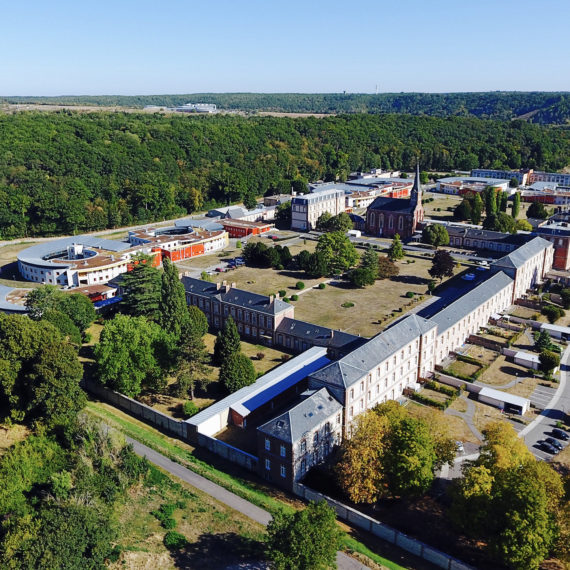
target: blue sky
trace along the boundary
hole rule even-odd
[[[81,0],[31,0],[27,2],[4,2],[0,14],[0,95],[123,94],[145,94],[211,92],[374,92],[377,84],[380,92],[421,91],[570,90],[570,51],[567,28],[570,17],[569,0],[366,0],[237,0],[201,1],[98,0],[88,3]]]

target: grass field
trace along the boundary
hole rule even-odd
[[[127,499],[116,508],[120,535],[117,544],[121,553],[117,561],[108,567],[116,569],[122,568],[132,570],[143,568],[226,568],[231,565],[239,565],[251,560],[263,560],[263,542],[265,534],[263,527],[237,511],[233,510],[183,482],[164,476],[150,489],[140,485],[129,490]],[[188,539],[188,546],[171,554],[162,543],[166,532],[152,512],[159,509],[162,504],[178,504],[181,508],[175,510],[173,517],[176,522],[176,530]]]
[[[426,199],[433,198],[435,201],[424,204],[424,209],[425,217],[437,220],[453,221],[453,211],[458,204],[462,201],[462,197],[458,196],[439,193],[425,192],[423,198]],[[447,209],[452,207],[452,212]]]
[[[471,376],[477,372],[481,367],[477,365],[457,360],[452,362],[445,370],[453,374],[459,374],[463,376]]]
[[[292,498],[277,489],[266,486],[256,480],[245,480],[243,471],[231,464],[223,463],[223,471],[208,462],[197,458],[193,447],[176,439],[168,437],[157,430],[104,403],[90,402],[86,405],[88,413],[104,421],[112,427],[156,450],[173,460],[185,466],[247,500],[272,513],[280,509],[290,513],[304,505],[301,501]],[[370,535],[363,535],[345,525],[340,525],[347,531],[342,540],[344,550],[355,552],[370,559],[366,565],[374,567],[374,563],[390,569],[414,568],[403,551],[396,550],[387,543],[379,540]],[[391,557],[402,561],[403,567],[379,554],[384,552],[398,553]],[[214,462],[219,461],[214,456],[207,456]],[[138,566],[138,568],[155,568],[152,566]],[[221,468],[223,460],[219,460]]]

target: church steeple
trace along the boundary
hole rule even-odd
[[[422,206],[422,191],[420,181],[420,177],[419,160],[416,163],[416,173],[414,182],[413,187],[411,191],[411,205],[413,209],[417,209],[417,208]]]

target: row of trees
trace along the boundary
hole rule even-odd
[[[477,167],[510,168],[528,167],[555,170],[566,166],[570,147],[570,137],[564,129],[548,129],[519,122],[494,122],[452,117],[446,119],[400,115],[357,115],[301,119],[229,116],[202,117],[96,113],[78,114],[66,113],[24,113],[0,116],[0,220],[1,238],[83,232],[181,216],[212,204],[242,201],[251,206],[258,195],[287,191],[294,187],[305,188],[308,180],[344,180],[351,171],[381,167],[387,169],[411,169],[417,158],[426,168],[444,171]]]
[[[477,117],[483,119],[513,120],[532,111],[532,116],[527,120],[534,123],[566,125],[570,116],[570,99],[567,92],[472,92],[468,93],[382,93],[378,94],[344,93],[299,94],[287,93],[210,93],[167,95],[21,97],[4,97],[4,101],[12,103],[119,106],[141,108],[146,105],[162,107],[173,107],[183,105],[188,101],[195,100],[216,104],[219,108],[253,112],[262,111],[302,113],[399,113],[445,117]]]

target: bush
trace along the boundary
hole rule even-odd
[[[241,249],[242,247],[242,243],[239,239],[237,242],[236,240],[236,247],[237,249]]]
[[[547,305],[541,308],[541,313],[547,317],[548,321],[552,324],[556,322],[560,318],[565,315],[564,310],[554,305]]]
[[[306,287],[305,286],[304,282],[300,281],[296,283],[296,287],[298,290],[302,290]]]
[[[299,297],[297,294],[294,294],[291,296],[291,300],[294,301],[298,301]]]
[[[183,405],[183,412],[185,416],[190,417],[196,414],[199,410],[198,406],[192,401],[185,401]]]
[[[285,302],[289,302],[289,298],[288,297],[284,297],[281,299]]]
[[[162,527],[166,529],[172,529],[176,527],[176,522],[172,515],[177,505],[169,503],[165,503],[160,506],[159,510],[153,511],[150,513],[160,522]]]
[[[354,307],[354,303],[352,302],[346,302],[341,305],[344,308],[349,308]]]
[[[263,360],[265,358],[265,354],[262,352],[258,352],[256,355],[257,360]]]
[[[286,290],[279,290],[278,292],[280,297],[283,298],[285,298],[287,294]]]
[[[183,548],[187,545],[187,539],[181,534],[175,531],[170,531],[165,534],[163,541],[165,547],[170,550],[179,550]]]
[[[407,291],[409,292],[406,292],[405,296],[408,298],[413,298],[415,294],[415,293],[411,291]]]
[[[321,283],[318,285],[318,289],[322,289],[321,290],[325,289],[326,285],[325,283]]]

